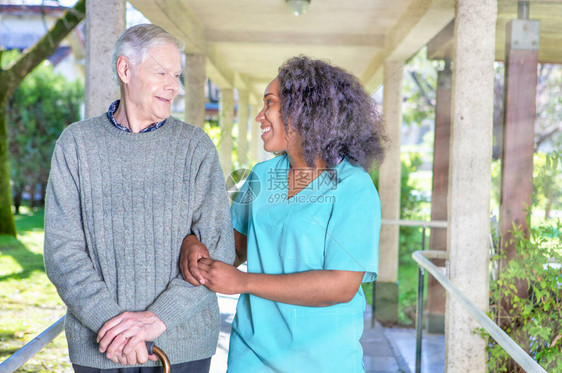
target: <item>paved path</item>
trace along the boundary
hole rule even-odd
[[[415,373],[415,329],[401,328],[384,328],[378,322],[371,329],[371,311],[368,306],[365,315],[365,329],[361,341],[364,352],[364,362],[367,373]],[[217,351],[212,360],[211,367],[211,373],[224,373],[226,369],[230,331],[238,297],[232,296],[219,295],[219,304],[221,312],[221,329]],[[424,333],[422,355],[422,373],[437,373],[444,372],[444,336]]]

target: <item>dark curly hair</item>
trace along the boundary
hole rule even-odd
[[[343,158],[347,158],[352,164],[358,164],[368,171],[372,167],[374,160],[378,167],[383,160],[388,139],[383,128],[381,117],[372,98],[367,94],[356,77],[341,68],[332,66],[320,60],[311,59],[305,56],[298,56],[287,60],[279,69],[278,77],[280,88],[281,116],[287,133],[294,131],[302,137],[302,143],[306,164],[312,167],[318,158],[322,159],[328,168],[335,167]]]

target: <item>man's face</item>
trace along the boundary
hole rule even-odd
[[[152,47],[148,50],[143,62],[133,67],[131,73],[131,78],[125,89],[125,98],[130,109],[134,110],[135,114],[140,121],[152,123],[160,122],[170,116],[172,102],[178,93],[179,87],[179,80],[181,72],[181,59],[179,50],[174,44],[166,44]]]

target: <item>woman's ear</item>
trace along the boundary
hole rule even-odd
[[[129,83],[131,79],[131,64],[127,57],[123,56],[119,56],[116,63],[116,67],[118,76],[124,85],[125,84]]]

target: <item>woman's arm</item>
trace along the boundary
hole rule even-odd
[[[289,274],[273,275],[242,272],[227,264],[209,259],[200,259],[199,268],[205,280],[205,285],[213,291],[227,294],[248,293],[270,300],[285,303],[305,306],[320,307],[330,306],[335,304],[349,302],[357,292],[365,272],[358,272],[335,270],[325,270],[311,271]]]
[[[203,258],[210,258],[210,255],[206,246],[198,240],[194,233],[185,237],[182,243],[180,254],[180,268],[183,278],[195,287],[205,283],[205,279],[201,274],[199,268],[198,261]],[[234,266],[237,267],[246,261],[247,245],[247,237],[234,229],[234,231],[236,256]]]
[[[241,233],[234,229],[235,246],[236,254],[236,258],[234,264],[235,268],[246,262],[247,258],[247,236]]]

